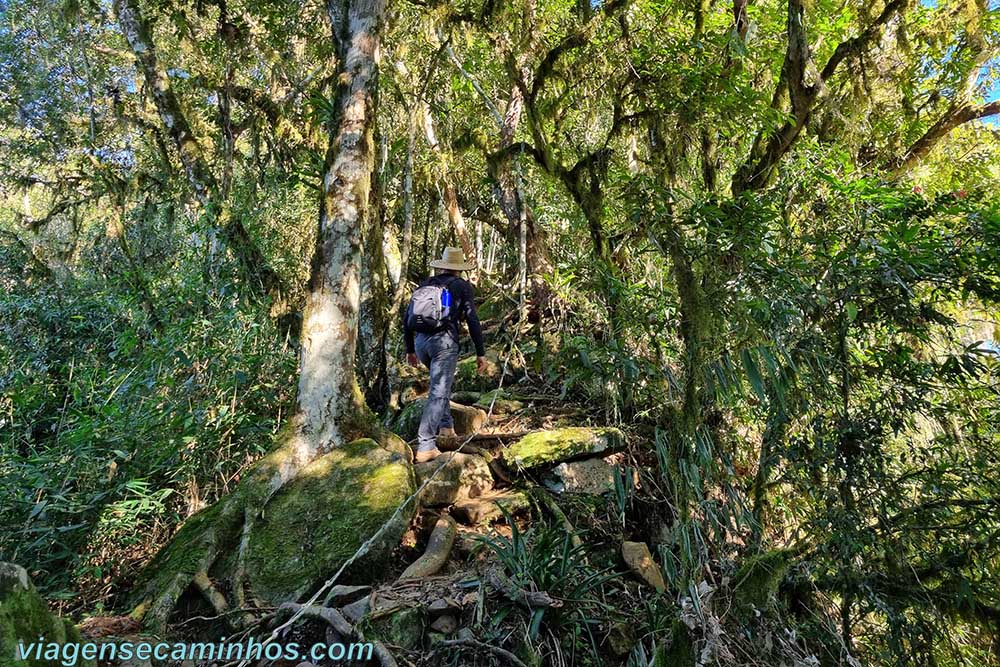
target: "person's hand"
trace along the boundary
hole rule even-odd
[[[420,363],[416,354],[412,353],[408,353],[406,356],[407,361],[411,366],[415,367],[419,367]]]
[[[476,361],[476,365],[477,371],[479,375],[483,375],[487,372],[488,368],[488,359],[484,356],[477,356]]]

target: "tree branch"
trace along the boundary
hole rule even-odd
[[[989,103],[977,106],[963,105],[952,108],[936,122],[896,160],[892,168],[892,175],[898,178],[913,167],[923,158],[943,139],[955,128],[968,122],[1000,114],[1000,99]]]
[[[818,82],[811,84],[806,83],[806,72],[810,58],[808,38],[805,28],[805,11],[803,0],[789,0],[787,22],[787,47],[779,86],[787,86],[791,107],[791,116],[777,131],[769,135],[767,128],[762,128],[757,134],[750,154],[734,175],[731,187],[735,197],[747,190],[758,190],[766,185],[779,162],[789,151],[806,125],[825,84],[834,74],[841,63],[849,57],[858,55],[881,34],[881,30],[893,16],[905,8],[909,0],[891,0],[873,23],[858,35],[838,45],[820,73]],[[780,99],[776,92],[774,100]]]
[[[212,226],[218,229],[224,241],[230,246],[247,275],[258,277],[265,291],[284,291],[284,285],[280,275],[271,268],[240,219],[226,214],[219,199],[219,183],[211,171],[177,97],[171,86],[169,77],[158,60],[148,23],[141,14],[136,0],[113,0],[113,7],[127,43],[136,59],[162,124],[176,147],[189,183],[199,203],[208,210],[212,218]]]
[[[114,0],[113,5],[127,43],[136,59],[162,123],[177,148],[189,182],[193,189],[196,197],[202,205],[207,205],[217,184],[214,176],[211,172],[171,85],[168,75],[159,63],[151,38],[148,24],[142,16],[135,0]]]

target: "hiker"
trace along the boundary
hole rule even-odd
[[[487,369],[483,336],[475,305],[473,286],[461,277],[461,273],[473,268],[460,248],[445,247],[441,259],[429,262],[436,274],[423,281],[413,295],[403,319],[404,336],[408,363],[415,367],[422,363],[429,368],[430,376],[428,399],[423,411],[419,428],[419,439],[415,457],[416,464],[429,461],[441,454],[437,446],[437,435],[454,438],[456,434],[450,408],[450,397],[459,354],[459,323],[464,319],[475,347],[477,372],[481,374]]]

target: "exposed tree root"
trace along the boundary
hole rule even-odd
[[[527,667],[527,665],[511,652],[497,646],[476,640],[472,639],[454,639],[452,640],[445,640],[441,642],[435,652],[447,648],[455,647],[458,648],[470,648],[494,654],[503,658],[516,667]]]
[[[449,558],[456,534],[457,528],[455,520],[449,514],[443,514],[436,523],[428,542],[425,552],[400,575],[399,580],[414,579],[419,579],[436,574],[445,564]]]
[[[520,588],[504,573],[499,568],[493,568],[488,575],[489,582],[492,586],[511,601],[530,609],[541,608],[557,608],[562,606],[562,601],[552,598],[548,593],[541,591],[531,591]]]
[[[218,589],[213,583],[206,573],[202,571],[195,574],[193,578],[193,583],[199,590],[208,603],[211,605],[218,615],[225,616],[229,610],[230,606],[224,595]]]
[[[246,609],[248,598],[258,606],[266,606],[268,597],[258,598],[248,580],[248,562],[256,529],[261,525],[262,512],[275,497],[312,464],[328,453],[326,448],[311,441],[292,423],[279,438],[278,446],[262,459],[231,494],[189,520],[146,568],[144,585],[140,586],[136,605],[131,615],[153,633],[162,633],[182,596],[193,586],[220,616],[232,609]],[[404,444],[399,438],[364,419],[359,419],[356,425],[374,432],[369,447],[379,444],[383,459],[409,466]],[[247,611],[231,622],[238,627],[246,627],[254,618]],[[355,464],[360,458],[356,456],[348,461]]]
[[[316,605],[303,605],[296,603],[284,603],[279,609],[299,614],[301,617],[318,619],[324,621],[338,634],[343,638],[348,640],[368,642],[372,644],[374,655],[382,667],[397,667],[397,663],[391,654],[383,644],[376,640],[367,640],[346,620],[340,612],[332,608]]]

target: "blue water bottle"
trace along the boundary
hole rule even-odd
[[[442,290],[441,303],[443,309],[450,310],[452,303],[452,297],[449,290],[446,288]]]

